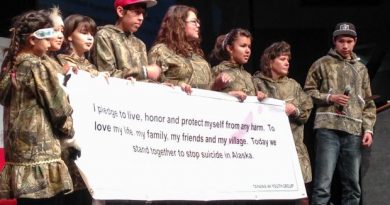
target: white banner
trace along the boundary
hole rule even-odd
[[[90,78],[89,74],[80,72],[70,78],[67,89],[74,112],[73,116],[77,139],[82,149],[81,158],[75,161],[84,174],[94,199],[170,200],[226,200],[247,199],[251,200],[266,199],[293,199],[307,197],[288,120],[284,112],[284,102],[272,99],[260,103],[253,97],[249,97],[244,104],[223,93],[194,89],[192,95],[187,95],[179,89],[152,83],[132,82],[111,77],[108,84],[103,78]]]

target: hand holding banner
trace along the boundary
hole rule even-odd
[[[77,141],[81,148],[82,155],[76,162],[83,173],[95,199],[169,200],[222,200],[293,199],[307,197],[287,116],[284,112],[284,102],[272,99],[259,103],[255,97],[248,97],[244,103],[239,103],[237,99],[224,93],[195,89],[190,96],[180,90],[159,84],[137,82],[133,83],[122,79],[110,78],[108,85],[104,79],[91,78],[88,74],[79,73],[70,78],[67,89],[74,111],[73,115]]]

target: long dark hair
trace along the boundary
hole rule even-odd
[[[203,52],[200,46],[201,39],[200,38],[194,41],[188,41],[186,35],[185,30],[186,22],[185,22],[189,12],[192,11],[197,15],[198,12],[195,8],[183,5],[174,5],[169,8],[163,19],[157,36],[154,44],[164,43],[167,47],[171,49],[177,53],[187,57],[194,53],[203,56]]]
[[[31,34],[36,31],[43,28],[49,28],[53,26],[48,14],[43,12],[35,11],[28,11],[20,15],[13,18],[13,24],[10,30],[11,34],[10,35],[10,40],[11,38],[10,44],[8,48],[4,49],[5,56],[2,67],[2,71],[6,71],[9,69],[13,69],[15,62],[17,54],[23,49],[28,46],[28,39]]]
[[[64,36],[65,40],[63,46],[62,52],[67,53],[65,54],[70,54],[73,50],[70,43],[67,38],[72,35],[72,33],[76,30],[79,25],[82,25],[82,29],[88,32],[93,36],[96,34],[97,30],[97,26],[95,22],[92,18],[78,14],[74,14],[69,16],[64,20]]]
[[[227,44],[228,45],[233,45],[233,44],[238,38],[242,36],[250,38],[252,41],[252,36],[250,32],[248,30],[240,28],[234,28],[236,29],[232,29],[229,33],[222,35],[218,36],[215,42],[214,48],[213,49],[209,55],[208,58],[210,65],[213,66],[217,65],[221,62],[225,60],[229,60],[230,56],[226,49]]]

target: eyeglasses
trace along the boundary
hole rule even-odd
[[[195,19],[191,20],[185,21],[186,23],[190,23],[194,25],[200,25],[200,20],[198,19]]]

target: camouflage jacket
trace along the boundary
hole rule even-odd
[[[221,73],[225,73],[229,75],[232,79],[232,81],[222,90],[221,91],[226,93],[232,91],[242,91],[248,95],[251,96],[256,96],[256,89],[253,82],[251,74],[247,72],[243,66],[238,64],[232,63],[228,61],[224,61],[217,65],[212,68],[214,78],[218,76]]]
[[[62,158],[68,167],[73,183],[73,187],[75,191],[85,189],[87,188],[77,166],[74,161],[70,157],[70,149],[64,146],[62,146]],[[91,64],[89,60],[83,57],[79,57],[75,55],[72,55],[61,54],[57,55],[57,60],[61,63],[59,64],[64,65],[69,62],[74,64],[79,68],[77,69],[83,70],[90,73],[91,75],[95,77],[99,75],[99,71],[97,69],[95,65]]]
[[[41,63],[46,67],[48,67],[52,68],[57,71],[57,73],[65,74],[64,73],[63,66],[60,64],[59,63],[56,59],[55,54],[51,55],[44,55],[46,56],[42,59]]]
[[[89,60],[84,57],[79,57],[75,55],[58,54],[57,57],[58,60],[61,65],[65,65],[68,63],[72,63],[76,65],[77,65],[78,69],[83,70],[90,73],[91,75],[96,77],[97,76],[99,75],[99,72],[94,64],[92,64]]]
[[[188,84],[195,88],[207,89],[211,89],[211,85],[213,81],[211,73],[210,66],[206,60],[202,57],[195,54],[190,57],[185,57],[176,53],[170,49],[164,44],[158,44],[153,46],[149,52],[148,57],[150,64],[155,63],[161,67],[163,72],[162,73],[160,79],[161,82],[168,82],[177,85],[183,82]]]
[[[139,80],[142,79],[146,79],[142,67],[147,65],[147,53],[145,44],[131,33],[126,33],[119,29],[113,25],[106,25],[99,29],[99,30],[95,36],[94,46],[92,50],[92,61],[94,65],[96,65],[99,71],[108,71],[112,77],[124,78],[131,76]]]
[[[308,73],[304,88],[305,91],[312,97],[314,102],[317,106],[314,128],[324,128],[344,131],[356,135],[362,135],[363,132],[372,132],[376,117],[376,108],[373,100],[364,100],[372,96],[370,85],[370,81],[367,69],[363,63],[361,63],[354,52],[352,60],[343,59],[335,50],[331,49],[327,55],[314,62]],[[330,94],[343,94],[348,86],[352,87],[349,94],[350,98],[348,104],[343,109],[345,115],[337,113],[338,105],[333,104],[328,101]]]
[[[11,69],[4,68],[1,72],[0,75],[0,97],[1,101],[0,103],[4,106],[3,125],[3,136],[7,136],[9,117],[9,104],[11,93],[11,89],[12,85],[10,75],[11,77]],[[62,72],[62,67],[54,60],[50,57],[46,55],[45,56],[41,62],[43,66],[52,68],[58,71],[58,72]],[[9,65],[6,66],[9,67]]]
[[[312,174],[310,161],[308,152],[303,140],[304,140],[304,123],[306,123],[310,115],[313,105],[311,98],[303,91],[299,83],[292,79],[287,77],[284,77],[278,80],[274,80],[264,75],[260,72],[256,72],[254,76],[254,81],[256,86],[258,90],[264,92],[269,97],[285,101],[293,104],[297,109],[296,115],[292,116],[291,114],[289,117],[290,125],[294,139],[295,145],[300,163],[301,169],[305,184],[312,180]]]
[[[46,67],[41,62],[46,56],[39,58],[31,54],[20,54],[16,60],[16,72],[15,85],[12,86],[12,93],[9,108],[9,127],[7,135],[4,140],[6,156],[6,164],[1,173],[0,180],[0,198],[7,198],[11,197],[20,198],[48,198],[65,191],[72,191],[72,182],[65,164],[61,159],[61,150],[59,138],[70,138],[74,136],[73,123],[71,116],[72,111],[65,93],[60,86],[56,75],[57,71],[54,68]]]

